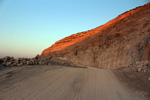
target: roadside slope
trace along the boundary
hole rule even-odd
[[[136,62],[137,61],[141,61],[144,53],[147,47],[150,40],[150,3],[147,4],[136,8],[126,12],[120,15],[116,18],[101,26],[91,30],[75,34],[74,34],[63,39],[58,41],[50,47],[44,50],[41,55],[41,58],[45,58],[58,57],[81,65],[88,66],[103,68],[107,68],[116,69],[123,67],[126,67]]]

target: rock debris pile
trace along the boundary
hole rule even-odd
[[[18,66],[19,67],[29,65],[58,65],[72,67],[82,67],[77,65],[76,65],[73,63],[66,61],[62,60],[50,59],[40,59],[39,56],[37,56],[34,58],[19,58],[15,59],[14,57],[7,56],[3,58],[0,58],[0,69],[8,67]]]
[[[0,64],[1,68],[6,67],[18,66],[21,67],[19,66],[30,65],[51,65],[51,62],[45,59],[38,59],[37,57],[33,58],[19,58],[15,59],[14,57],[5,56],[7,57],[1,58],[0,59]]]
[[[131,67],[133,71],[138,72],[150,72],[150,62],[148,61],[142,61],[140,62],[136,62],[136,63],[129,66],[130,67]]]

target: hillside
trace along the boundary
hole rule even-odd
[[[44,50],[41,55],[41,58],[47,58],[56,57],[76,63],[81,65],[102,68],[110,68],[114,69],[129,66],[139,61],[146,60],[150,60],[149,54],[150,54],[149,48],[150,48],[149,44],[150,36],[150,3],[148,3],[144,5],[131,10],[124,13],[120,15],[116,18],[101,26],[91,30],[75,34],[74,34],[63,39],[58,41],[50,47]]]

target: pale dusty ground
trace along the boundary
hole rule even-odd
[[[117,80],[115,76],[112,72],[111,70],[98,69],[94,68],[73,68],[57,66],[26,66],[28,67],[17,68],[5,69],[1,71],[0,72],[0,100],[146,100],[144,97],[139,94],[135,93],[133,93],[125,87]]]

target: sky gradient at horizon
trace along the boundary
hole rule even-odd
[[[123,1],[119,0],[103,0],[105,1],[97,0],[0,0],[0,58],[5,56],[24,57],[33,57],[37,54],[41,54],[42,51],[50,46],[57,41],[67,36],[80,32],[89,30],[104,24],[109,21],[121,14],[136,7],[141,6],[149,2],[150,2],[150,0],[127,0]]]

